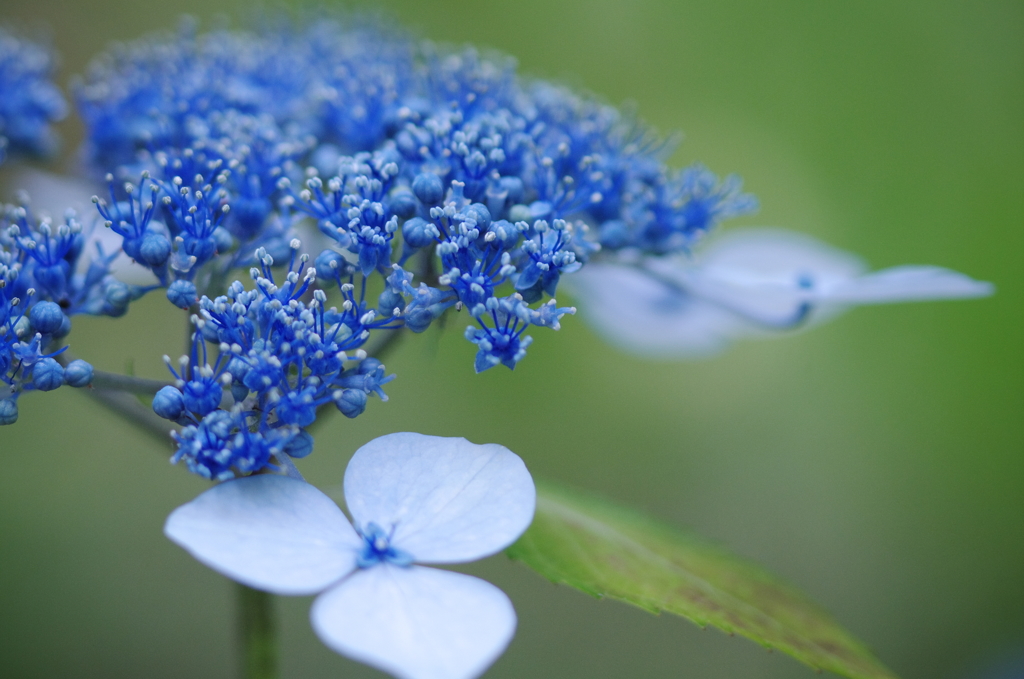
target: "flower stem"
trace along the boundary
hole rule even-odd
[[[272,595],[240,584],[235,584],[238,636],[239,678],[244,679],[273,679],[277,678],[277,647]]]
[[[152,396],[165,386],[172,385],[168,381],[143,378],[97,370],[94,370],[91,384],[95,388],[99,389],[124,391],[145,396]]]
[[[170,432],[178,428],[174,424],[157,416],[152,410],[144,405],[134,396],[123,391],[87,388],[81,390],[88,396],[158,440],[165,445],[171,443]]]

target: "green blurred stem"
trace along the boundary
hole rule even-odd
[[[170,432],[178,428],[174,424],[158,416],[148,407],[139,401],[137,397],[127,392],[114,390],[87,388],[81,390],[89,396],[143,431],[165,444],[171,441]]]
[[[79,390],[165,445],[170,441],[169,433],[176,426],[154,414],[152,409],[139,400],[135,395],[152,396],[161,388],[169,384],[168,382],[94,370],[92,384]],[[69,352],[64,352],[55,358],[65,367],[76,358]]]
[[[148,396],[153,396],[162,388],[166,386],[173,386],[170,382],[94,370],[91,385],[97,389],[125,391],[134,394]]]
[[[274,679],[278,676],[277,669],[277,647],[272,595],[246,586],[235,583],[236,599],[238,642],[239,674],[240,679]]]
[[[90,386],[95,389],[121,391],[146,396],[154,396],[162,387],[171,385],[171,382],[138,377],[94,369]],[[66,351],[56,356],[56,360],[65,368],[73,361],[78,358],[70,352]]]

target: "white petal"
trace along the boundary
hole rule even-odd
[[[640,356],[695,358],[722,351],[731,341],[745,337],[771,337],[805,329],[859,304],[979,297],[992,294],[994,286],[941,267],[905,266],[869,273],[864,262],[854,255],[801,234],[775,229],[740,229],[710,240],[692,260],[682,256],[650,257],[633,264],[590,262],[578,273],[565,278],[566,286],[579,298],[581,314],[613,344]]]
[[[806,235],[775,229],[744,229],[731,232],[711,241],[701,253],[685,281],[687,286],[694,294],[719,304],[753,320],[767,330],[776,325],[784,329],[803,304],[820,301],[823,291],[853,279],[867,270],[866,264],[853,254],[827,245]],[[650,260],[648,267],[671,266],[671,261]]]
[[[310,613],[313,629],[326,645],[337,652],[380,669],[403,679],[471,679],[480,675],[500,656],[514,635],[516,618],[512,604],[501,590],[482,580],[463,574],[416,566],[405,568],[381,564],[356,573],[317,598]]]
[[[355,453],[346,470],[344,484],[346,502],[357,527],[364,528],[371,522],[391,533],[391,544],[422,563],[453,563],[478,559],[497,552],[511,544],[531,523],[535,506],[535,488],[531,477],[520,457],[498,444],[476,445],[462,438],[444,438],[411,433],[395,433],[378,438],[366,444]]]
[[[829,245],[805,234],[774,228],[748,228],[731,230],[713,238],[702,247],[696,260],[699,267],[716,267],[737,269],[750,275],[764,278],[789,281],[804,273],[809,273],[828,279],[847,279],[858,275],[867,269],[866,264],[856,255]]]
[[[990,283],[977,281],[963,274],[945,268],[930,266],[912,266],[908,265],[885,269],[837,284],[828,290],[828,301],[863,304],[985,297],[994,293],[994,286]]]
[[[865,264],[852,254],[827,245],[807,236],[775,229],[747,229],[732,232],[710,243],[686,278],[687,287],[696,293],[748,314],[782,313],[805,301],[826,307],[874,303],[902,302],[979,297],[993,294],[993,286],[948,269],[932,266],[901,266],[869,273]],[[659,263],[652,261],[648,265],[655,268]]]
[[[86,224],[90,223],[93,215],[98,214],[91,200],[92,195],[102,194],[104,189],[102,185],[79,178],[59,175],[32,168],[24,168],[17,171],[11,182],[12,186],[29,194],[30,199],[29,208],[38,216],[47,215],[55,222],[60,222],[68,209],[76,210],[78,220]]]
[[[577,300],[580,312],[586,321],[611,344],[634,355],[657,358],[695,358],[714,354],[726,348],[734,338],[748,334],[752,329],[743,319],[717,305],[683,292],[679,287],[670,285],[632,266],[608,263],[589,262],[579,271],[563,278],[563,283]]]
[[[277,475],[257,475],[218,484],[170,514],[163,531],[172,540],[186,549],[200,562],[237,581],[255,588],[286,595],[312,594],[320,591],[354,569],[356,553],[364,544],[336,504],[313,486],[305,482]]]

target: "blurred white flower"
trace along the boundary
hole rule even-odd
[[[612,261],[593,261],[565,280],[579,301],[582,316],[612,344],[641,357],[692,358],[718,353],[738,338],[775,336],[826,320],[854,305],[981,297],[991,295],[995,288],[989,283],[976,281],[961,273],[934,266],[902,266],[871,272],[860,258],[804,235],[777,229],[735,230],[709,243],[691,258],[681,256]]]
[[[482,673],[503,651],[515,633],[516,617],[512,605],[501,589],[465,574],[413,565],[417,563],[460,563],[489,556],[509,546],[532,522],[536,488],[521,458],[498,444],[476,445],[460,438],[444,438],[397,432],[374,440],[357,450],[345,472],[344,491],[355,528],[331,499],[304,481],[276,475],[257,475],[221,483],[174,511],[166,522],[165,533],[204,564],[245,585],[279,594],[296,595],[320,593],[311,610],[311,624],[321,640],[333,650],[405,679],[469,679]]]

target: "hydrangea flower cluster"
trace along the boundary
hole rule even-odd
[[[108,268],[115,254],[86,253],[85,231],[72,210],[58,224],[48,215],[35,216],[26,201],[21,205],[0,204],[0,424],[12,424],[18,420],[18,396],[29,391],[50,391],[65,384],[82,388],[92,381],[93,368],[83,360],[62,361],[60,343],[71,331],[70,315],[83,314],[122,315],[139,290],[114,279]],[[5,161],[7,150],[43,155],[56,149],[56,137],[50,125],[67,115],[67,103],[52,79],[55,59],[45,47],[0,28],[0,164]]]
[[[126,176],[142,171],[151,173],[152,199],[130,185],[101,208],[105,220],[125,238],[125,250],[152,269],[174,303],[193,303],[192,284],[213,255],[233,253],[226,268],[244,264],[257,246],[280,258],[300,215],[310,217],[334,248],[354,260],[364,278],[377,273],[388,280],[379,311],[419,333],[451,306],[466,309],[474,323],[465,334],[477,347],[476,370],[502,364],[512,368],[525,356],[528,326],[557,327],[561,316],[574,311],[553,301],[561,275],[575,271],[596,251],[636,248],[659,254],[684,250],[722,218],[751,211],[756,204],[733,177],[722,182],[701,166],[676,173],[662,163],[670,144],[618,110],[560,87],[520,79],[510,58],[419,45],[391,32],[319,22],[306,27],[251,34],[224,32],[200,35],[188,24],[176,34],[123,47],[98,60],[75,91],[88,131],[87,151],[96,168]],[[317,271],[330,280],[328,266],[339,257],[326,252],[317,259]],[[162,220],[131,204],[150,205],[163,201]],[[421,280],[414,287],[409,264],[420,263]],[[394,260],[398,234],[402,253]]]
[[[770,335],[820,321],[854,304],[990,295],[992,286],[939,267],[900,267],[872,273],[854,256],[782,231],[739,231],[696,251],[700,240],[722,221],[757,209],[735,175],[722,179],[700,164],[678,171],[664,164],[673,143],[621,110],[557,85],[520,77],[510,57],[420,43],[388,26],[319,20],[253,31],[198,32],[195,25],[110,49],[74,85],[74,99],[87,131],[82,157],[108,188],[87,217],[34,215],[26,200],[0,213],[0,425],[15,422],[21,393],[131,381],[65,357],[63,343],[75,314],[121,316],[136,298],[157,289],[191,318],[191,344],[177,363],[165,356],[174,383],[132,382],[173,432],[175,461],[218,485],[172,514],[164,531],[200,560],[240,582],[280,594],[321,593],[312,611],[313,627],[329,647],[409,679],[477,676],[500,654],[514,632],[515,614],[502,592],[471,578],[412,564],[462,562],[501,550],[525,530],[532,517],[536,490],[521,460],[504,448],[410,434],[385,436],[357,451],[346,473],[345,491],[354,527],[331,501],[303,481],[293,462],[313,452],[309,428],[326,408],[356,418],[391,380],[370,339],[425,331],[446,314],[465,313],[477,371],[519,365],[532,341],[530,328],[559,329],[562,317],[577,310],[555,301],[564,279],[594,325],[614,343],[642,355],[689,356],[713,353],[740,337]],[[44,49],[0,31],[0,144],[39,153],[53,146],[49,124],[64,115],[64,99],[48,79],[54,62]],[[148,280],[123,280],[114,263],[123,253]],[[153,416],[132,398],[136,419]],[[396,615],[417,625],[413,632],[395,623]]]
[[[52,81],[54,62],[51,52],[41,45],[18,36],[0,26],[0,127],[0,163],[3,163],[6,149],[36,154],[48,153],[56,147],[56,139],[50,125],[67,115],[67,105],[59,89]]]
[[[154,396],[153,407],[158,415],[186,426],[174,435],[179,447],[173,461],[185,460],[190,471],[218,481],[263,469],[274,461],[288,471],[291,458],[303,458],[312,451],[312,437],[302,430],[316,420],[318,407],[333,403],[347,418],[362,414],[371,394],[387,400],[383,386],[393,379],[378,360],[359,350],[373,330],[398,328],[388,317],[378,318],[373,308],[353,294],[354,286],[341,278],[354,276],[353,266],[332,268],[343,301],[340,308],[328,305],[325,290],[316,288],[309,303],[301,301],[316,278],[315,268],[306,265],[309,257],[296,255],[301,243],[293,241],[291,262],[280,287],[274,282],[273,259],[264,249],[256,253],[261,265],[250,271],[256,287],[248,291],[238,280],[230,286],[226,295],[200,300],[191,356],[183,358],[177,371],[165,356],[177,385],[164,387]],[[217,346],[218,356],[211,364],[207,352],[208,341]]]
[[[122,283],[111,274],[110,265],[118,253],[105,253],[98,245],[92,258],[86,256],[87,244],[86,232],[70,210],[59,227],[47,216],[36,218],[26,206],[4,205],[0,214],[0,379],[6,386],[0,390],[0,423],[11,424],[17,420],[17,399],[25,391],[49,391],[65,384],[81,388],[91,383],[93,371],[86,361],[76,360],[66,365],[60,362],[60,343],[71,331],[71,316],[78,314],[120,316],[126,313],[129,303],[145,292],[145,288]]]

